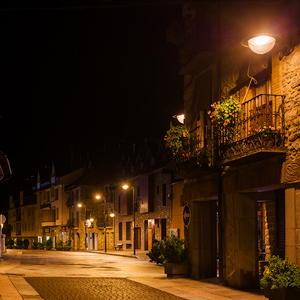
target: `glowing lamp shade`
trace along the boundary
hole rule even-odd
[[[174,115],[173,118],[177,118],[178,121],[182,124],[184,124],[185,119],[185,115],[183,114],[179,114],[181,115]]]
[[[276,41],[274,37],[269,36],[265,35],[261,35],[250,38],[248,41],[249,48],[255,53],[260,54],[264,54],[270,51],[274,46]]]

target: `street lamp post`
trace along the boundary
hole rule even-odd
[[[115,247],[115,213],[111,212],[113,213],[110,213],[110,217],[114,218],[113,219],[113,247]]]
[[[107,198],[103,197],[103,201],[102,206],[103,204],[104,221],[104,249],[106,253],[107,251],[107,214],[108,216],[107,212],[107,208],[111,208],[111,206],[107,206],[106,199]],[[97,199],[99,200],[101,197],[100,195],[97,195],[96,198]],[[114,213],[111,213],[110,216],[113,217],[114,217]]]
[[[134,186],[135,185],[131,186],[132,191],[133,191],[132,195],[133,201],[133,255],[136,255],[136,251],[135,236],[135,209],[136,211],[135,207],[137,203],[137,201],[141,200],[142,204],[143,202],[141,198],[139,198],[135,199],[134,196],[135,196],[134,191]],[[122,188],[126,190],[130,187],[127,185],[123,185]]]
[[[94,220],[92,219],[87,219],[86,214],[86,205],[84,205],[80,203],[77,205],[79,208],[84,207],[85,211],[85,219],[84,223],[85,231],[85,250],[88,250],[89,246],[88,245],[88,236],[87,227],[88,227],[90,222]]]

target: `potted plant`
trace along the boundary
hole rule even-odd
[[[163,263],[162,254],[162,249],[164,241],[163,240],[159,241],[160,240],[154,240],[152,244],[152,246],[151,250],[147,253],[146,254],[150,259],[152,261],[156,262],[157,264],[161,264]]]
[[[186,277],[188,272],[188,265],[186,260],[187,258],[186,253],[186,249],[184,246],[184,240],[172,234],[171,237],[167,237],[162,245],[161,250],[162,253],[161,258],[163,261],[164,268],[167,275],[167,277]]]
[[[268,263],[264,268],[263,276],[260,283],[262,289],[263,287],[265,296],[271,300],[296,300],[300,299],[300,270],[298,266],[294,263],[290,262],[288,258],[282,259],[278,256],[273,255]]]

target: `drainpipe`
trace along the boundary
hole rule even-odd
[[[220,165],[218,168],[218,212],[219,222],[218,226],[219,232],[218,236],[219,248],[219,284],[223,284],[224,282],[223,272],[225,268],[226,267],[223,268],[224,265],[223,260],[223,224],[222,226],[223,220],[223,209],[222,200],[223,202],[222,195],[223,191],[222,186],[222,168]]]
[[[223,277],[224,272],[223,249],[223,214],[222,203],[223,201],[222,196],[223,192],[222,187],[222,168],[220,165],[218,168],[218,205],[217,210],[218,208],[219,225],[218,223],[219,229],[218,239],[219,245],[219,284],[223,285],[224,281],[224,275]],[[222,45],[221,24],[221,6],[217,7],[218,20],[217,29],[217,37],[216,41],[218,41],[217,46],[217,100],[221,102],[221,49]]]

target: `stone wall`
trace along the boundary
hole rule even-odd
[[[281,94],[285,95],[285,103],[284,107],[285,115],[286,139],[287,156],[283,182],[292,182],[300,180],[300,108],[300,48],[298,44],[289,56],[284,56],[279,64],[280,79],[280,86]]]

